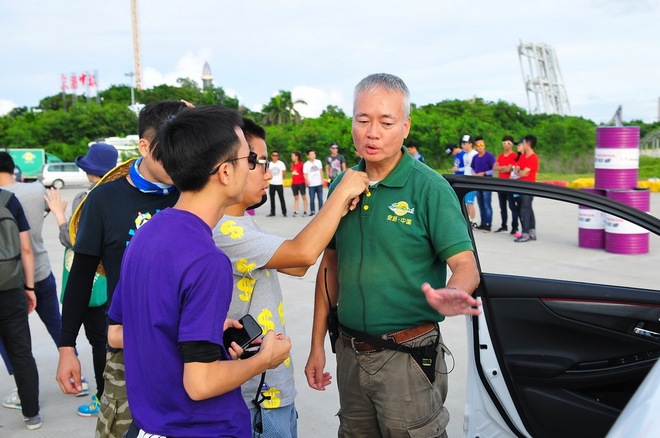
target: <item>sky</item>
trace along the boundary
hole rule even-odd
[[[353,86],[370,73],[385,72],[400,76],[410,88],[412,102],[419,106],[444,100],[481,98],[493,102],[503,100],[530,110],[522,72],[528,72],[527,57],[522,64],[517,51],[521,43],[547,44],[555,49],[572,115],[584,117],[598,123],[608,123],[620,105],[624,120],[658,121],[660,109],[660,0],[463,0],[373,0],[318,2],[308,0],[248,1],[206,0],[139,0],[138,9],[143,89],[162,84],[176,85],[176,78],[187,77],[200,83],[204,62],[209,62],[214,84],[239,99],[241,105],[257,111],[281,90],[291,91],[293,98],[308,102],[295,108],[305,117],[316,117],[329,105],[336,105],[351,115]],[[132,82],[127,74],[134,71],[131,1],[69,0],[0,0],[0,116],[17,106],[36,107],[41,99],[61,92],[61,75],[95,74],[99,89]]]

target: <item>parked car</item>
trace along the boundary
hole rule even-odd
[[[467,437],[602,437],[606,435],[660,356],[660,219],[606,197],[554,185],[493,178],[445,175],[460,199],[470,191],[477,190],[534,195],[534,203],[552,203],[552,217],[536,217],[538,241],[515,243],[509,233],[489,233],[470,229],[474,240],[481,281],[475,293],[483,302],[483,315],[468,319],[468,347],[469,363],[466,410],[464,429]],[[631,243],[630,254],[616,254],[603,249],[584,248],[579,246],[578,206],[597,210],[625,222],[629,230],[649,237],[649,251],[636,254]],[[655,405],[642,412],[647,422],[657,415],[660,389],[655,388]],[[553,230],[558,222],[575,224],[575,235]],[[493,208],[494,226],[499,225],[499,205],[494,195]]]
[[[48,163],[44,164],[37,178],[44,186],[49,187],[62,188],[66,186],[83,185],[89,184],[89,181],[85,172],[72,162],[62,162],[60,163]]]

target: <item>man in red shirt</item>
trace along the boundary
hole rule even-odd
[[[537,140],[535,136],[531,135],[527,135],[519,142],[523,147],[523,152],[516,166],[514,166],[513,171],[522,181],[535,181],[539,167],[539,160],[538,156],[535,152],[535,148]],[[532,206],[533,196],[520,194],[520,217],[522,225],[522,236],[514,240],[516,242],[527,242],[531,240],[536,240],[535,219],[534,212]]]
[[[505,135],[502,140],[503,152],[497,158],[496,162],[493,167],[493,170],[498,172],[499,178],[509,179],[517,158],[517,153],[512,150],[514,143],[514,138],[509,135]],[[508,219],[507,206],[507,202],[512,214],[511,233],[513,236],[518,230],[518,209],[514,200],[513,194],[503,192],[499,192],[498,197],[501,214],[501,227],[494,232],[498,233],[508,231],[507,223]]]

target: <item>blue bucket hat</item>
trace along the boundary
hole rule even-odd
[[[99,176],[103,176],[117,165],[118,155],[117,149],[112,145],[104,143],[96,143],[89,147],[89,150],[87,154],[83,156],[79,156],[75,159],[75,163],[84,171],[89,174]]]

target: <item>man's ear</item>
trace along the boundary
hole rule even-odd
[[[216,175],[214,176],[218,177],[220,182],[224,185],[228,185],[234,175],[234,171],[232,163],[222,163]]]
[[[146,157],[149,153],[150,143],[149,141],[143,138],[140,138],[138,144],[138,150],[140,154],[142,157]]]

